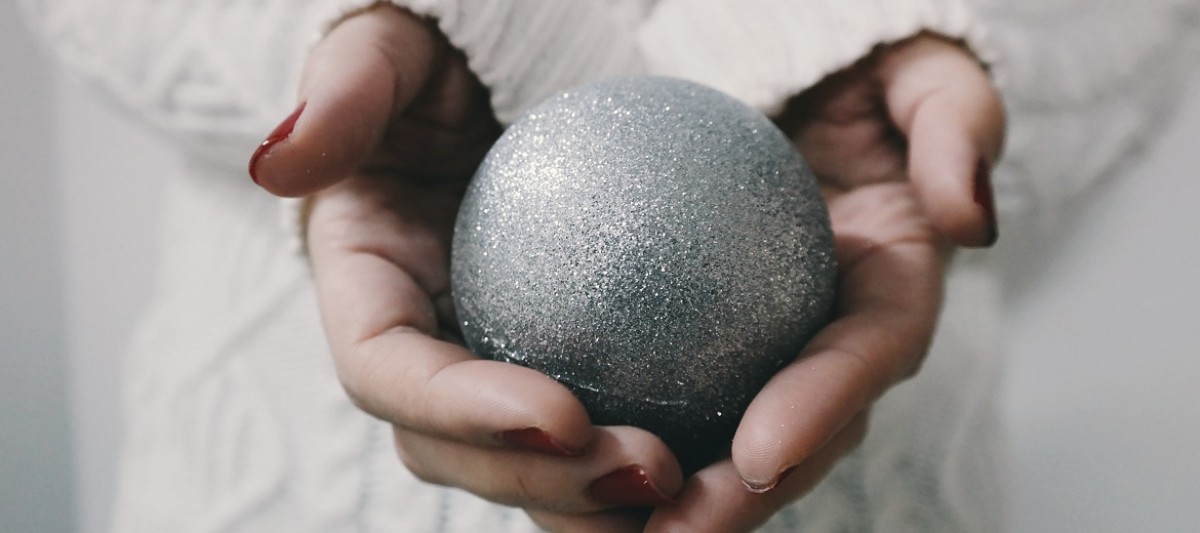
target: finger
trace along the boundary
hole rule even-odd
[[[784,470],[806,461],[855,416],[897,382],[915,373],[928,347],[941,300],[942,263],[933,243],[904,239],[866,244],[870,236],[856,233],[855,225],[838,220],[846,216],[844,204],[838,203],[831,212],[837,226],[847,227],[838,237],[838,251],[841,274],[837,318],[809,342],[801,356],[775,375],[753,400],[739,426],[732,445],[732,460],[748,486],[764,489],[773,485]],[[868,209],[875,201],[850,210],[863,210],[873,217],[879,209]]]
[[[527,510],[527,513],[540,528],[551,533],[639,533],[643,531],[645,526],[647,513],[640,509],[630,510],[617,510],[585,514],[556,513],[548,511],[536,510]]]
[[[480,360],[461,346],[433,338],[440,326],[433,301],[447,290],[445,237],[412,220],[422,208],[450,217],[454,211],[437,208],[433,200],[417,201],[410,209],[388,203],[391,198],[419,195],[421,188],[392,180],[352,179],[322,192],[313,203],[309,232],[309,248],[323,321],[339,377],[351,398],[366,412],[397,425],[479,445],[523,445],[565,455],[578,454],[590,441],[591,425],[582,404],[563,386],[535,370],[500,362]],[[370,186],[389,187],[380,192]]]
[[[967,246],[990,246],[997,235],[990,169],[999,156],[1004,136],[1004,111],[999,97],[986,72],[961,45],[927,35],[897,47],[882,58],[878,72],[892,118],[908,140],[908,172],[922,203],[937,229],[956,244]]]
[[[482,445],[525,444],[535,448],[540,440],[543,450],[571,456],[582,451],[591,439],[591,426],[585,409],[566,388],[538,371],[506,363],[480,360],[461,346],[434,339],[431,303],[412,279],[389,263],[365,253],[345,258],[343,263],[315,268],[326,325],[340,379],[356,405],[379,418],[410,429]]]
[[[679,465],[661,440],[646,431],[631,427],[604,427],[596,430],[592,447],[582,457],[566,459],[514,451],[483,448],[437,438],[401,429],[396,430],[397,450],[404,464],[419,478],[427,482],[461,488],[494,502],[529,509],[540,509],[558,513],[594,513],[615,507],[636,506],[652,506],[667,503],[683,486]]]
[[[417,17],[399,9],[381,6],[347,19],[331,31],[313,50],[306,65],[299,93],[301,105],[259,148],[251,159],[250,171],[256,182],[270,192],[283,196],[302,196],[324,188],[344,178],[361,165],[381,140],[392,117],[415,99],[433,68],[437,42],[431,29]]]
[[[866,413],[858,416],[815,454],[789,471],[786,477],[772,490],[760,493],[752,492],[744,486],[731,462],[724,461],[704,469],[689,479],[677,502],[656,508],[644,531],[656,533],[680,532],[699,533],[711,532],[716,533],[751,531],[763,524],[785,506],[811,491],[843,457],[859,445],[866,434]]]

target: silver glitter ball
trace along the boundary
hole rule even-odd
[[[580,398],[597,425],[635,425],[657,433],[674,451],[690,472],[727,453],[735,428],[754,395],[827,321],[834,298],[836,272],[829,218],[814,176],[789,140],[764,115],[713,89],[685,81],[655,77],[633,77],[607,81],[563,92],[539,105],[509,128],[491,150],[470,183],[457,221],[452,252],[453,293],[465,342],[478,355],[538,369],[566,385]]]

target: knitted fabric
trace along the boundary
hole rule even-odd
[[[312,282],[302,258],[290,248],[296,233],[277,224],[277,202],[250,184],[243,166],[263,134],[290,111],[306,52],[329,26],[368,1],[273,0],[181,1],[21,0],[33,25],[73,73],[174,141],[187,157],[180,168],[165,169],[164,226],[155,297],[126,360],[125,427],[114,529],[121,532],[340,531],[534,531],[524,513],[485,502],[464,492],[424,485],[406,472],[392,453],[390,428],[353,408],[337,381],[320,327]],[[703,1],[413,0],[400,3],[434,19],[490,90],[495,113],[505,122],[554,90],[612,74],[650,71],[701,79],[766,111],[879,44],[927,29],[965,40],[997,73],[1011,118],[1007,158],[995,174],[1003,218],[1048,221],[1056,204],[1116,171],[1170,110],[1194,51],[1197,4],[1179,1],[1101,2],[1094,0],[813,0]],[[996,531],[1003,528],[1003,486],[994,398],[1000,372],[999,287],[986,257],[966,252],[956,259],[936,340],[921,374],[889,392],[874,409],[868,440],[810,494],[775,517],[764,531]]]

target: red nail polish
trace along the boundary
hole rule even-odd
[[[974,179],[974,201],[982,210],[988,223],[988,232],[984,246],[991,246],[998,240],[998,224],[994,200],[993,189],[990,176],[990,166],[982,157],[977,163]]]
[[[743,484],[748,491],[755,494],[762,494],[771,491],[784,481],[796,470],[795,465],[784,470],[772,481],[765,485],[753,485],[750,483],[743,480]]]
[[[506,431],[498,434],[498,440],[509,447],[521,449],[552,455],[571,457],[583,455],[581,450],[573,450],[561,444],[545,431],[535,427]]]
[[[643,467],[632,465],[612,472],[594,481],[588,489],[590,495],[594,500],[608,505],[641,507],[654,506],[670,503],[670,499],[664,496],[653,484]]]
[[[258,183],[256,168],[258,162],[270,148],[288,138],[292,132],[298,119],[305,107],[307,103],[301,103],[294,112],[282,121],[266,138],[259,146],[250,159],[248,167],[249,173],[254,182]]]

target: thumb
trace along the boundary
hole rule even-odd
[[[996,219],[990,179],[990,168],[999,156],[1004,136],[1004,113],[1000,99],[988,76],[970,53],[959,45],[939,38],[926,35],[900,45],[883,58],[880,74],[892,118],[908,140],[908,172],[923,206],[937,230],[955,244],[967,246],[990,246],[997,238]]]
[[[430,76],[436,53],[434,31],[418,18],[405,11],[388,6],[381,6],[350,17],[333,29],[312,51],[306,65],[299,92],[300,106],[263,141],[250,160],[249,171],[254,181],[271,193],[282,196],[303,196],[333,185],[361,166],[380,143],[391,120],[414,100]]]

